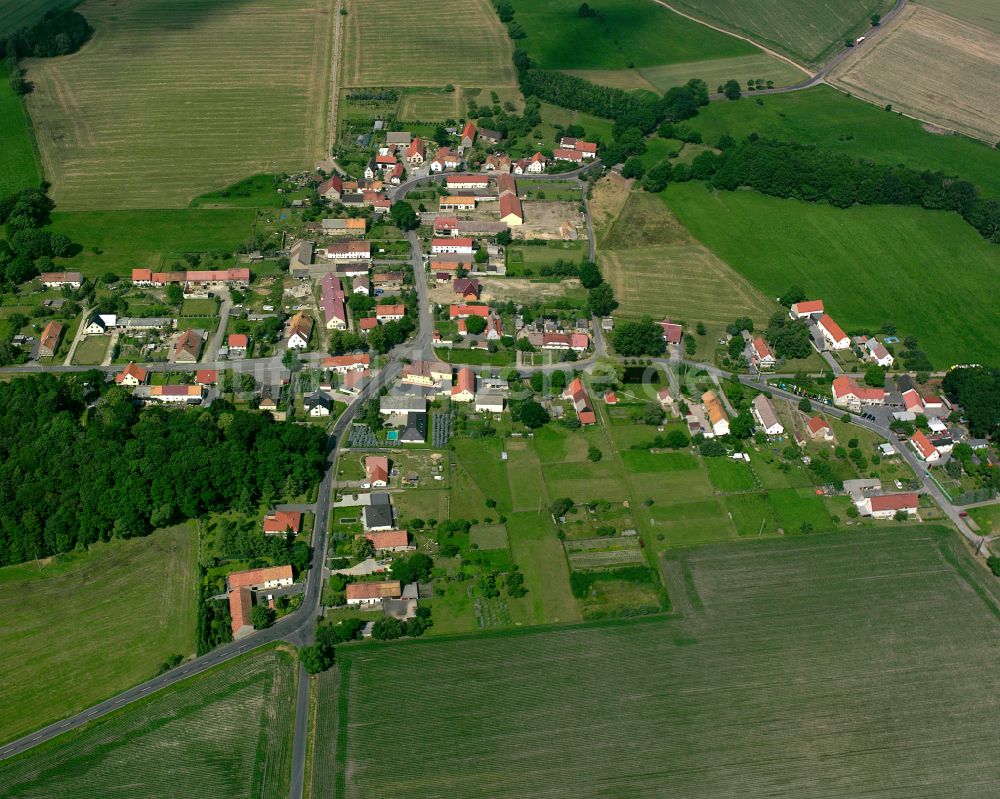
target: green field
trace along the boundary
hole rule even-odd
[[[89,335],[81,339],[74,353],[73,363],[80,365],[99,365],[106,355],[111,339],[111,335]]]
[[[0,610],[5,621],[0,630],[0,651],[28,668],[9,668],[0,686],[0,741],[12,739],[80,710],[151,677],[166,658],[174,654],[193,655],[195,630],[197,543],[193,528],[183,526],[157,532],[151,536],[95,546],[89,553],[65,555],[47,565],[32,563],[0,569]]]
[[[193,197],[256,173],[310,168],[325,150],[334,0],[305,0],[290,6],[281,0],[244,0],[149,2],[134,0],[88,0],[79,8],[97,31],[92,41],[72,57],[28,60],[28,77],[36,86],[28,101],[46,173],[53,184],[52,196],[62,209],[163,208],[187,206]]]
[[[490,89],[516,86],[516,81],[511,56],[511,42],[488,0],[423,0],[418,4],[397,0],[374,3],[367,0],[347,0],[342,75],[342,86],[433,86],[479,87]],[[449,20],[461,20],[461,30],[451,28]],[[392,46],[386,46],[386,36],[392,37]]]
[[[886,112],[829,87],[823,86],[803,91],[760,98],[761,102],[713,103],[686,125],[702,133],[706,142],[715,143],[724,132],[739,139],[753,132],[770,138],[818,145],[825,150],[840,152],[886,164],[903,164],[920,169],[939,170],[975,182],[986,195],[1000,196],[1000,151],[967,137],[928,133],[917,120]]]
[[[29,120],[20,97],[14,94],[9,82],[9,73],[5,67],[0,66],[0,150],[3,154],[3,169],[0,173],[0,198],[25,187],[38,185],[41,179],[41,173],[37,159]]]
[[[868,19],[872,13],[883,13],[893,6],[892,0],[667,0],[679,9],[719,26],[746,36],[803,63],[818,63],[829,57],[842,47],[845,39],[857,36],[869,27]]]
[[[68,734],[8,762],[0,763],[0,779],[5,797],[96,797],[128,799],[135,797],[221,796],[275,799],[288,796],[297,665],[288,649],[269,647],[186,680],[158,694]]]
[[[75,6],[80,0],[0,0],[0,37],[6,35],[31,24],[48,10]]]
[[[996,33],[1000,33],[1000,7],[989,0],[919,0],[919,4],[926,6]]]
[[[897,324],[901,336],[914,334],[935,366],[942,369],[959,362],[999,363],[993,335],[1000,322],[1000,309],[983,287],[1000,281],[1000,248],[987,242],[956,214],[905,207],[869,206],[843,210],[824,205],[768,197],[751,192],[710,192],[700,183],[688,183],[669,186],[664,195],[673,213],[697,237],[768,296],[776,296],[792,285],[802,285],[810,297],[822,298],[831,314],[848,333],[855,328],[878,329],[885,321]]]
[[[68,212],[57,211],[52,214],[52,231],[63,233],[82,246],[83,252],[71,259],[60,260],[60,268],[78,270],[93,278],[109,270],[125,277],[136,267],[159,268],[168,254],[178,256],[185,252],[232,251],[251,238],[256,212],[251,209],[171,209],[159,210]]]
[[[527,38],[518,41],[540,68],[620,70],[633,67],[640,68],[710,59],[755,55],[760,52],[752,45],[708,28],[645,0],[600,0],[590,5],[600,12],[602,18],[581,18],[578,12],[580,5],[576,0],[513,0],[516,21],[527,30]]]
[[[990,665],[999,657],[997,582],[971,561],[956,536],[926,527],[690,549],[664,564],[677,617],[379,646],[343,647],[338,653],[339,673],[320,692],[318,718],[325,719],[315,750],[326,793],[352,799],[377,795],[444,797],[527,796],[741,798],[792,796],[806,799],[877,794],[888,797],[980,797],[1000,789],[1000,767],[990,753],[1000,743],[994,701],[1000,680]],[[419,721],[419,736],[386,736],[386,729],[402,729]],[[387,691],[384,687],[400,674],[408,675],[408,691]]]

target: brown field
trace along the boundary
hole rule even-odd
[[[877,105],[891,104],[895,110],[991,143],[1000,139],[1000,96],[996,89],[1000,82],[1000,35],[926,8],[911,6],[902,11],[891,30],[835,70],[830,79],[833,84]]]
[[[193,197],[255,173],[308,168],[324,156],[334,0],[306,0],[290,5],[282,0],[155,0],[89,0],[78,7],[98,32],[80,52],[66,57],[28,61],[28,74],[36,90],[27,98],[47,177],[54,183],[53,196],[63,210],[185,207]]]
[[[918,0],[920,5],[926,6],[956,18],[1000,34],[1000,5],[993,0]]]
[[[609,172],[594,184],[588,204],[597,240],[599,246],[603,246],[604,237],[628,200],[634,181],[625,179],[615,172]]]
[[[421,0],[417,3],[400,0],[347,0],[346,38],[342,76],[344,86],[434,86],[513,87],[516,82],[511,56],[511,42],[488,0]]]
[[[681,225],[658,196],[633,191],[610,229],[600,240],[598,259],[606,280],[612,285],[620,305],[617,314],[628,317],[650,315],[656,317],[669,316],[691,321],[702,321],[712,327],[721,327],[736,317],[747,315],[760,322],[766,321],[777,306],[696,239]]]

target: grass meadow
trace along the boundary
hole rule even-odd
[[[232,251],[251,238],[256,212],[252,209],[166,209],[160,210],[53,212],[51,230],[68,236],[83,248],[80,254],[70,259],[60,259],[60,268],[79,270],[88,276],[95,277],[110,271],[126,277],[136,267],[159,268],[168,256],[179,258],[184,252]]]
[[[869,27],[868,19],[872,13],[883,13],[893,6],[892,0],[667,0],[681,10],[732,31],[742,34],[799,62],[808,64],[822,62],[843,46],[844,39],[855,37]]]
[[[830,82],[880,107],[890,103],[893,109],[981,140],[993,146],[1000,138],[1000,101],[994,89],[1000,80],[1000,35],[926,8],[911,6],[902,11],[890,30],[849,61],[832,71]]]
[[[551,0],[541,3],[530,0],[513,0],[516,21],[526,29],[527,37],[518,41],[540,68],[553,69],[622,70],[720,58],[750,56],[760,52],[752,45],[701,25],[645,0],[605,0],[591,5],[600,12],[602,18],[581,18],[578,12],[580,4],[572,0]]]
[[[952,534],[925,527],[697,548],[681,551],[664,564],[676,610],[673,617],[407,642],[391,646],[359,645],[338,651],[338,674],[319,693],[317,767],[330,794],[352,799],[380,795],[436,797],[555,796],[704,797],[739,796],[748,799],[787,795],[810,799],[873,793],[896,797],[979,797],[1000,790],[1000,763],[986,754],[1000,745],[995,699],[1000,679],[989,665],[999,657],[997,587]],[[406,728],[418,720],[419,736],[386,735],[385,730]],[[384,690],[400,674],[408,674],[408,691]]]
[[[686,124],[702,133],[705,141],[714,144],[724,132],[740,139],[753,132],[769,138],[817,145],[824,149],[887,164],[904,164],[911,167],[953,174],[976,183],[985,194],[1000,196],[1000,151],[965,136],[943,136],[928,132],[919,121],[882,110],[827,86],[820,86],[804,91],[758,98],[762,102],[713,103]]]
[[[35,88],[28,101],[47,176],[53,184],[53,197],[62,209],[183,208],[196,196],[252,174],[308,168],[325,153],[333,0],[308,0],[290,6],[280,0],[225,0],[208,4],[198,0],[88,0],[79,8],[98,32],[80,52],[64,58],[30,60],[25,63]]]
[[[827,308],[847,332],[859,328],[878,329],[885,321],[897,324],[901,335],[915,335],[934,365],[942,369],[959,362],[998,363],[993,334],[1000,322],[1000,310],[982,287],[1000,281],[1000,248],[987,242],[956,214],[905,207],[871,206],[843,210],[824,205],[768,197],[752,192],[710,192],[700,183],[670,185],[663,195],[674,214],[701,241],[768,296],[776,296],[792,285],[802,285],[810,296],[823,298]]]
[[[516,86],[516,81],[511,56],[511,41],[488,0],[423,0],[418,4],[397,0],[374,3],[367,0],[347,0],[342,82],[344,86],[443,86],[495,88]],[[460,20],[461,28],[452,27],[452,23]]]
[[[0,173],[0,197],[4,197],[23,188],[39,185],[42,176],[36,154],[30,120],[25,111],[23,101],[12,90],[9,81],[9,73],[5,67],[0,66],[0,150],[3,154],[3,169]]]
[[[0,36],[5,36],[34,22],[50,9],[58,9],[75,6],[80,0],[0,0]]]
[[[11,740],[91,705],[151,677],[166,658],[174,654],[193,655],[195,646],[197,542],[193,527],[181,526],[156,532],[149,537],[98,545],[83,555],[71,554],[45,564],[37,562],[0,569],[0,610],[5,620],[0,630],[0,650],[26,667],[8,669],[0,688],[0,741]],[[0,769],[0,784],[10,784]]]
[[[272,799],[288,795],[297,672],[296,659],[287,649],[270,646],[191,678],[0,765],[0,777],[6,797],[100,796],[109,799],[129,799],[133,797],[232,796]]]

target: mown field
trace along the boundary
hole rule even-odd
[[[80,0],[0,0],[0,36],[4,36],[19,29],[31,24],[48,10],[69,7],[77,4]]]
[[[276,799],[288,795],[297,666],[294,656],[285,649],[269,647],[179,683],[171,688],[0,765],[0,777],[6,797],[41,797],[89,796],[128,799],[135,797],[224,796]]]
[[[573,0],[551,0],[541,3],[530,0],[511,0],[515,10],[515,20],[525,28],[528,37],[518,41],[540,68],[617,70],[648,67],[709,59],[756,55],[760,51],[751,45],[682,17],[647,0],[603,0],[589,4],[601,13],[601,18],[581,18],[578,12],[581,5]]]
[[[869,206],[843,210],[824,205],[768,197],[750,192],[710,192],[700,183],[670,185],[663,196],[675,216],[703,243],[768,296],[776,296],[792,285],[802,285],[810,296],[823,298],[829,311],[848,332],[856,328],[878,329],[885,321],[897,324],[900,335],[915,335],[934,365],[941,369],[960,362],[999,363],[993,335],[1000,322],[1000,310],[984,287],[1000,281],[1000,247],[985,240],[956,214],[905,207]]]
[[[0,569],[0,610],[5,622],[0,628],[0,650],[21,666],[8,669],[0,687],[0,742],[16,738],[154,676],[162,662],[171,655],[194,655],[195,633],[197,544],[193,527],[183,526],[157,532],[148,537],[100,545],[84,556],[71,555],[45,565],[32,563]],[[8,784],[1,774],[0,784]]]
[[[631,194],[614,224],[600,241],[598,257],[607,280],[613,286],[620,305],[617,313],[624,316],[670,316],[693,324],[698,321],[721,327],[738,316],[749,316],[762,323],[775,311],[775,304],[681,226],[658,197],[638,192]]]
[[[744,35],[805,64],[822,62],[843,46],[845,38],[853,38],[869,26],[868,19],[872,13],[883,13],[893,6],[891,0],[666,0],[678,9],[725,28]]]
[[[41,174],[35,151],[29,118],[25,112],[23,102],[12,90],[9,81],[9,73],[5,67],[0,66],[0,150],[3,154],[3,168],[0,172],[0,197],[6,196],[13,192],[26,187],[38,185],[41,179]]]
[[[349,0],[345,4],[347,11],[342,76],[343,86],[469,86],[489,89],[514,86],[516,82],[511,57],[511,42],[488,0],[422,0],[418,4],[397,0],[375,3],[364,0]]]
[[[1000,761],[989,755],[1000,742],[996,719],[999,676],[989,666],[1000,654],[996,599],[977,583],[990,579],[949,533],[927,528],[852,535],[817,535],[795,540],[705,547],[679,553],[671,588],[684,617],[341,649],[337,690],[320,693],[319,717],[337,716],[337,730],[325,725],[316,746],[330,786],[347,799],[389,795],[435,797],[555,796],[600,797],[767,797],[786,795],[809,799],[877,793],[889,797],[980,797],[1000,790]],[[408,691],[384,690],[400,674],[408,675]],[[385,735],[386,729],[405,729],[419,719],[418,735]],[[332,748],[330,734],[340,734],[341,750]]]
[[[36,86],[28,101],[48,178],[54,183],[53,196],[62,209],[162,208],[186,206],[193,197],[255,173],[308,168],[325,153],[333,0],[310,0],[290,6],[280,0],[223,0],[208,5],[200,0],[88,0],[79,8],[98,32],[80,52],[70,57],[27,61],[29,77]]]
[[[256,212],[252,209],[235,209],[195,209],[68,212],[54,211],[51,231],[65,234],[82,246],[83,251],[72,259],[60,259],[60,268],[79,270],[92,278],[110,271],[126,277],[134,267],[158,268],[169,254],[177,258],[184,252],[232,251],[251,238]]]
[[[912,6],[902,11],[890,30],[853,58],[833,71],[829,79],[833,84],[878,105],[892,104],[893,109],[994,144],[1000,139],[1000,100],[995,89],[1000,80],[1000,34],[971,25],[929,9]]]
[[[929,7],[954,17],[1000,34],[1000,8],[990,0],[919,0],[919,4]]]
[[[713,103],[687,124],[702,134],[706,142],[716,143],[724,132],[740,139],[753,132],[780,140],[816,144],[825,150],[840,152],[886,164],[900,163],[916,168],[953,174],[976,183],[984,193],[1000,197],[1000,151],[964,136],[945,136],[929,133],[919,121],[884,111],[825,85],[804,91],[764,97],[760,102]]]

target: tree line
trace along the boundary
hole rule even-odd
[[[7,290],[38,275],[40,271],[48,271],[54,268],[53,257],[70,257],[79,252],[80,247],[63,234],[54,234],[44,229],[50,222],[50,214],[56,204],[47,196],[48,183],[39,188],[26,188],[0,199],[0,224],[4,224],[6,236],[0,240],[0,290]]]
[[[944,379],[941,386],[948,397],[962,407],[971,435],[978,437],[991,437],[996,439],[1000,431],[1000,369],[976,366],[950,370]]]
[[[157,408],[139,409],[125,389],[105,386],[103,374],[95,371],[60,379],[44,373],[0,385],[0,566],[48,556],[101,540],[145,535],[156,528],[232,507],[254,508],[303,491],[321,478],[325,464],[326,437],[316,428],[276,422],[268,415],[236,410],[230,403],[218,400],[209,408],[186,412]]]
[[[5,40],[0,40],[0,58],[5,60],[13,90],[20,95],[31,93],[32,87],[18,63],[19,59],[27,57],[51,57],[65,55],[75,52],[90,38],[94,30],[82,15],[71,9],[47,11],[39,21],[16,31]]]

